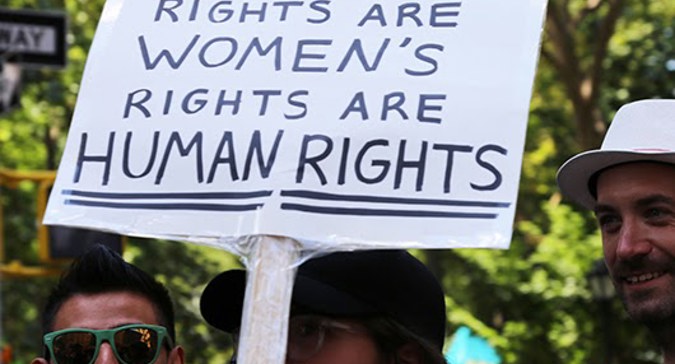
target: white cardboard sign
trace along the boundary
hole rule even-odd
[[[447,248],[458,247],[508,247],[512,229],[531,90],[538,54],[546,0],[388,1],[345,0],[271,1],[171,0],[143,1],[107,0],[88,59],[69,136],[45,218],[45,223],[109,230],[130,235],[164,237],[226,246],[250,234],[292,236],[310,248],[336,249],[370,246]]]

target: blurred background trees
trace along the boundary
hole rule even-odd
[[[659,353],[642,328],[630,323],[616,299],[603,306],[592,300],[586,277],[594,262],[601,257],[600,239],[591,214],[565,202],[557,190],[554,177],[558,167],[570,156],[582,150],[597,147],[614,112],[623,103],[642,98],[673,98],[675,94],[675,1],[608,0],[549,0],[540,60],[534,86],[513,241],[509,250],[464,249],[414,252],[430,266],[441,279],[448,298],[449,335],[462,324],[489,340],[506,363],[607,363],[606,339],[610,338],[613,363],[658,363]],[[68,67],[62,70],[24,69],[21,107],[0,116],[0,168],[23,170],[56,170],[74,107],[84,65],[104,0],[9,0],[4,7],[67,11],[68,15]],[[237,258],[222,251],[183,243],[130,239],[124,257],[156,275],[170,287],[178,307],[178,340],[185,346],[189,363],[225,363],[230,339],[203,324],[198,311],[198,298],[204,284],[217,273],[240,264]],[[27,363],[41,351],[39,321],[40,299],[44,297],[57,277],[3,276],[1,281],[2,345],[12,345],[15,363]],[[36,185],[30,182],[0,189],[0,199],[4,212],[4,264],[15,259],[30,267],[42,264],[38,259],[36,228]]]

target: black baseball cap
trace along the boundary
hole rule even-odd
[[[424,264],[404,250],[371,250],[371,251],[337,252],[309,260],[299,267],[293,288],[292,305],[312,313],[342,317],[359,317],[380,316],[389,317],[442,350],[445,336],[446,315],[444,294],[438,281]],[[240,326],[246,283],[246,270],[229,270],[218,275],[209,282],[202,294],[200,305],[202,315],[209,324],[226,332],[233,332]]]

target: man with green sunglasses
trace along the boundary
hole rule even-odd
[[[126,262],[115,252],[102,245],[98,245],[74,261],[48,297],[42,318],[44,351],[43,357],[33,359],[32,364],[101,364],[110,363],[133,364],[184,364],[184,353],[182,347],[174,345],[175,337],[173,305],[166,288],[151,276],[137,267]]]

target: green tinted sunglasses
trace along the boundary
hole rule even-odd
[[[155,363],[161,350],[161,346],[165,339],[169,349],[173,349],[173,343],[165,328],[161,326],[140,324],[132,324],[106,330],[95,330],[80,328],[70,328],[49,333],[44,336],[44,343],[47,347],[51,356],[56,364],[92,364],[96,360],[102,342],[106,341],[110,344],[115,355],[119,362],[123,364],[150,364]]]

